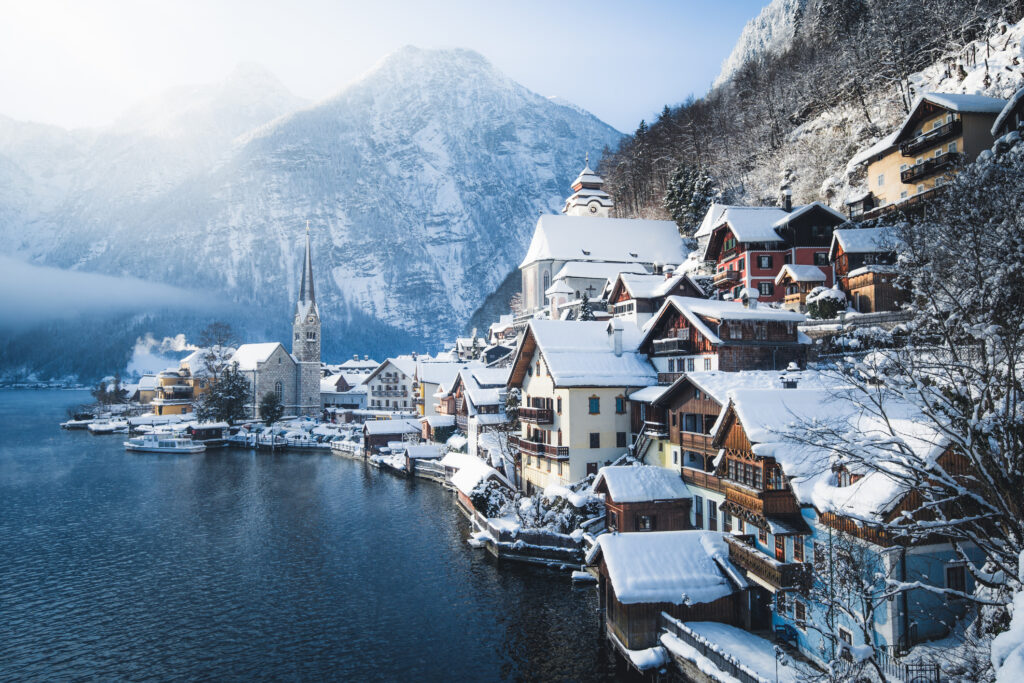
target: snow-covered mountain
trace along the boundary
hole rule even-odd
[[[557,211],[587,152],[595,155],[621,135],[588,113],[535,94],[499,73],[482,56],[466,50],[425,50],[409,47],[390,55],[362,79],[331,98],[306,107],[260,69],[246,66],[218,87],[178,90],[134,109],[108,130],[69,132],[0,120],[0,234],[6,249],[43,264],[135,277],[212,292],[246,306],[248,319],[286,340],[296,288],[305,220],[311,221],[326,349],[336,351],[371,348],[367,330],[389,335],[378,340],[385,353],[401,338],[429,345],[457,333],[484,299],[521,260],[539,211]],[[21,142],[29,132],[46,140],[26,145]]]
[[[713,83],[714,88],[726,82],[743,64],[765,55],[781,53],[791,44],[797,32],[801,16],[806,8],[809,0],[771,0],[758,15],[747,23],[731,52],[724,62],[719,74]]]

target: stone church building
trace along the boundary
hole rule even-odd
[[[259,419],[259,402],[269,392],[275,392],[283,404],[286,415],[319,415],[322,408],[320,398],[321,360],[321,320],[315,299],[309,230],[307,225],[305,255],[299,297],[296,306],[293,321],[292,350],[289,354],[282,343],[275,342],[240,345],[231,360],[237,362],[239,371],[249,380],[252,401],[246,407],[251,418]]]

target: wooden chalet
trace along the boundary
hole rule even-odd
[[[990,131],[992,137],[998,140],[1011,133],[1024,130],[1024,86],[1016,91],[1003,108],[994,122]]]
[[[657,369],[659,384],[671,384],[685,372],[719,370],[729,371],[782,369],[794,362],[802,366],[805,362],[808,339],[799,333],[797,326],[806,319],[802,314],[758,305],[755,297],[747,303],[708,300],[673,296],[668,298],[647,328],[639,348],[650,357]]]
[[[907,297],[896,287],[897,270],[896,235],[891,228],[878,227],[859,229],[843,229],[835,231],[828,258],[833,265],[839,287],[846,295],[852,307],[860,313],[895,311]]]
[[[640,325],[650,319],[660,308],[668,296],[678,296],[698,298],[705,298],[705,292],[689,275],[670,272],[663,274],[654,274],[620,273],[610,284],[606,292],[609,309],[613,316],[629,319]]]
[[[691,495],[677,472],[655,466],[607,466],[600,469],[592,487],[593,492],[605,495],[607,531],[639,532],[685,530],[691,528],[690,517]]]
[[[598,567],[600,600],[604,611],[606,632],[621,648],[640,650],[659,645],[661,613],[683,621],[713,621],[749,629],[747,594],[748,584],[727,558],[728,550],[724,536],[716,533],[691,530],[624,534],[614,533],[602,535],[587,557],[587,563]]]
[[[364,451],[366,455],[379,453],[381,449],[387,447],[389,442],[401,441],[406,437],[414,435],[419,438],[422,428],[417,420],[409,419],[389,419],[387,420],[369,420],[363,424],[364,446]]]
[[[801,312],[806,311],[806,300],[809,293],[816,287],[824,286],[828,280],[827,269],[817,266],[785,264],[774,281],[776,285],[784,291],[783,307],[789,310]]]

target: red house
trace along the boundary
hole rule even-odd
[[[825,286],[832,286],[832,275],[829,266],[829,249],[834,228],[847,220],[843,214],[819,202],[792,209],[787,196],[783,207],[744,207],[730,206],[721,213],[712,230],[705,253],[705,260],[716,263],[713,284],[723,298],[738,299],[743,288],[750,287],[758,290],[761,302],[782,302],[786,293],[774,283],[785,264],[820,266],[826,273]]]

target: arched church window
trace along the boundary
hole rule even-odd
[[[282,382],[279,381],[275,383],[275,393],[279,401],[283,399],[283,387]]]
[[[546,293],[547,290],[550,286],[550,275],[548,272],[544,272],[543,277],[543,284],[542,293]]]

